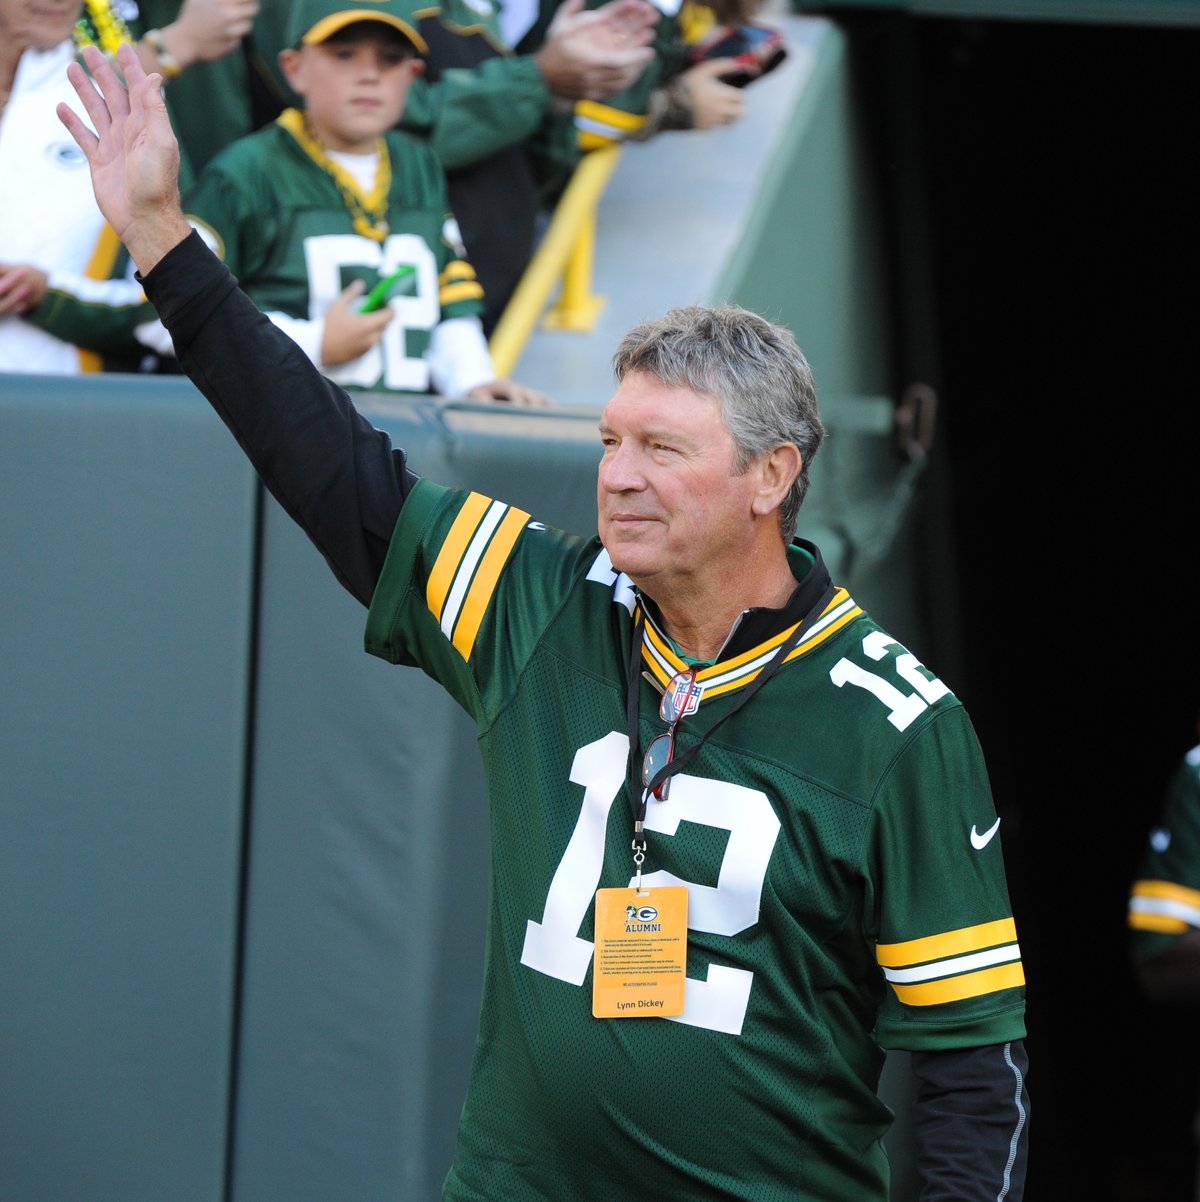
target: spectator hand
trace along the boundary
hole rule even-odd
[[[259,0],[184,0],[176,20],[161,30],[164,44],[183,69],[196,61],[210,61],[221,57],[233,50],[251,30],[260,6]]]
[[[394,314],[389,305],[368,313],[359,313],[357,309],[366,288],[360,279],[350,284],[326,310],[320,350],[321,365],[329,367],[354,360],[364,354],[376,345]]]
[[[466,393],[468,399],[505,401],[515,405],[529,407],[545,407],[551,403],[550,398],[536,390],[508,378],[499,378],[475,386]]]
[[[48,278],[45,272],[29,264],[0,264],[0,316],[19,315],[30,312],[38,307],[44,298],[48,287]]]
[[[655,56],[650,43],[659,14],[658,10],[644,0],[612,0],[597,10],[583,11],[583,0],[567,0],[557,11],[535,60],[552,94],[561,99],[601,99],[627,88],[639,77]]]
[[[83,54],[91,78],[77,62],[68,65],[67,75],[90,119],[95,133],[66,103],[57,105],[57,114],[87,158],[97,203],[106,219],[130,251],[140,271],[147,273],[167,251],[191,233],[180,206],[178,185],[179,151],[161,92],[161,76],[146,76],[131,45],[120,46],[116,58],[126,83],[122,84],[109,60],[94,46],[85,47]]]
[[[679,82],[686,91],[692,112],[694,129],[705,129],[720,125],[731,124],[743,116],[745,105],[743,90],[722,82],[720,76],[732,73],[739,66],[734,59],[712,59],[690,68],[679,76]]]

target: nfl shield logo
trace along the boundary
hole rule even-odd
[[[693,713],[698,709],[704,686],[693,678],[691,679],[673,681],[674,703],[679,718]]]

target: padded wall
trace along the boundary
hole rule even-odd
[[[187,382],[114,377],[85,381],[0,376],[0,681],[0,1197],[10,1202],[150,1200],[216,1202],[224,1196],[242,812],[243,765],[256,484],[234,445]]]
[[[435,1198],[449,1164],[476,1032],[483,957],[487,862],[487,813],[473,723],[419,671],[389,666],[362,653],[365,610],[337,585],[314,549],[272,501],[266,517],[246,939],[246,967],[232,1195],[234,1202],[371,1202]],[[594,526],[595,414],[511,412],[413,402],[374,408],[364,401],[366,415],[408,450],[413,468],[444,483],[469,485],[522,505],[539,517],[589,532]]]

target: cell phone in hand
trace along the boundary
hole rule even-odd
[[[385,305],[393,292],[402,279],[415,274],[415,267],[408,264],[402,264],[386,276],[381,278],[368,292],[356,310],[360,313],[368,313],[376,311]]]
[[[734,59],[737,65],[733,71],[720,77],[723,82],[736,87],[743,87],[771,71],[785,59],[787,52],[781,31],[772,27],[752,22],[737,27],[720,26],[694,47],[691,56],[692,64],[718,59]]]

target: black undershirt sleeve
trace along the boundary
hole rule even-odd
[[[914,1114],[917,1165],[921,1183],[920,1202],[1021,1202],[1027,1167],[1029,1102],[1025,1079],[1028,1063],[1023,1041],[969,1048],[912,1053],[912,1067],[919,1084]]]
[[[388,437],[361,417],[344,391],[324,378],[300,348],[260,312],[240,289],[229,271],[194,233],[165,256],[141,282],[172,337],[180,364],[235,436],[269,491],[316,545],[343,586],[364,605],[370,602],[403,501],[416,479],[407,467],[404,452],[393,448]]]

